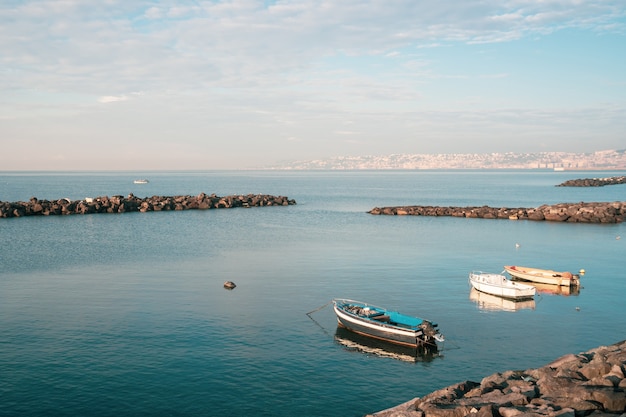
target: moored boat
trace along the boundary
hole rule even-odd
[[[139,179],[132,181],[136,184],[146,184],[150,182],[146,179]]]
[[[514,300],[532,299],[537,291],[534,286],[511,281],[501,274],[478,271],[473,271],[469,273],[469,281],[473,288],[482,292],[493,295]]]
[[[437,329],[437,324],[421,318],[410,316],[358,301],[347,299],[332,299],[333,307],[337,318],[338,324],[356,333],[369,337],[401,345],[414,347],[423,346],[437,347],[437,342],[444,342],[444,337]]]
[[[507,273],[514,279],[527,281],[544,284],[549,284],[563,286],[579,286],[579,275],[566,271],[562,272],[551,270],[509,265],[505,265],[504,268]]]

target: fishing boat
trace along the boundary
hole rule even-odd
[[[479,291],[489,294],[513,300],[521,300],[533,298],[536,292],[535,286],[520,283],[510,280],[502,274],[484,272],[480,271],[473,271],[469,273],[469,281],[472,287]]]
[[[504,266],[505,271],[514,279],[543,284],[549,284],[563,286],[578,286],[580,276],[569,272],[562,272],[551,270],[532,268],[517,266]]]
[[[150,182],[146,179],[138,179],[133,181],[135,185],[136,184],[146,184]]]
[[[424,346],[437,346],[437,342],[444,342],[444,337],[437,329],[437,324],[421,318],[406,315],[362,302],[348,299],[332,299],[333,306],[339,325],[358,334],[400,345],[413,347]]]

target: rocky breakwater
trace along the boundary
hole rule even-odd
[[[202,193],[196,196],[156,196],[140,198],[130,194],[126,197],[117,195],[110,197],[106,196],[74,201],[65,198],[57,200],[40,200],[33,196],[28,202],[0,202],[0,218],[36,216],[83,214],[140,212],[187,210],[196,209],[200,210],[209,209],[244,207],[279,206],[296,205],[295,200],[282,196],[276,196],[256,194],[236,195],[221,197],[214,194],[208,195]]]
[[[549,221],[585,223],[620,223],[626,219],[626,202],[580,202],[578,203],[561,203],[553,205],[544,205],[534,208],[511,208],[503,207],[499,208],[486,206],[453,207],[431,206],[406,206],[374,208],[367,213],[375,215],[402,215],[425,216],[446,216],[472,218],[522,220]]]
[[[431,393],[421,398],[415,398],[396,407],[369,415],[377,417],[514,417],[519,416],[574,417],[622,415],[626,412],[626,340],[613,345],[599,347],[583,353],[566,355],[541,368],[497,373],[483,378],[481,382],[466,381]]]
[[[612,185],[626,184],[626,176],[620,176],[616,177],[598,178],[592,178],[580,179],[568,180],[556,186],[560,187],[599,187],[603,186]]]

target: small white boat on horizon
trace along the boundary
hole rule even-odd
[[[472,271],[469,275],[469,281],[473,288],[481,292],[513,300],[520,300],[531,299],[535,296],[536,290],[535,286],[520,283],[507,279],[504,275],[495,273],[490,273],[479,271]]]
[[[145,179],[138,179],[133,181],[135,185],[136,184],[145,184],[149,183],[149,180]]]

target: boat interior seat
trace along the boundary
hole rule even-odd
[[[384,322],[388,322],[390,321],[390,317],[389,316],[384,314],[374,316],[369,318],[371,318],[378,321]]]

